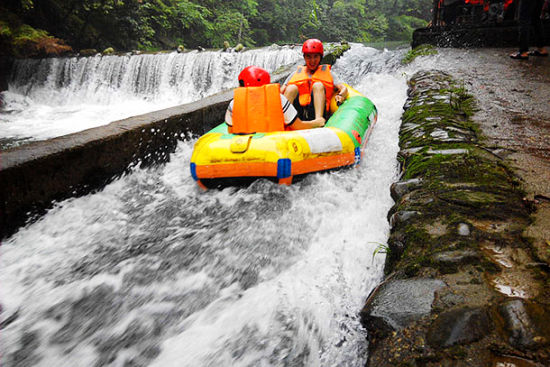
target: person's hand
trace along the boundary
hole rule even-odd
[[[345,100],[344,97],[339,94],[336,94],[335,98],[335,102],[336,102],[338,106],[342,104],[344,101]]]
[[[325,118],[321,117],[320,118],[313,120],[315,128],[316,127],[324,127],[326,122]]]

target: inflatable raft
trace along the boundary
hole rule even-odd
[[[191,175],[201,188],[207,188],[245,184],[259,178],[266,178],[279,183],[289,185],[297,178],[310,173],[330,170],[359,164],[362,158],[364,149],[377,118],[377,109],[371,101],[348,85],[348,97],[339,107],[332,100],[331,105],[332,114],[324,127],[314,129],[246,134],[232,134],[228,132],[227,124],[223,123],[203,135],[195,144],[190,163]]]

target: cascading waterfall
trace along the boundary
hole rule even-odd
[[[293,64],[300,60],[301,56],[298,48],[287,46],[274,46],[267,48],[239,52],[210,51],[145,55],[105,56],[18,60],[14,66],[8,91],[3,93],[4,105],[0,111],[0,141],[9,139],[17,141],[42,140],[106,124],[116,120],[198,100],[206,96],[237,86],[236,78],[241,69],[249,65],[257,65],[271,72],[283,65]]]
[[[194,141],[182,141],[168,164],[143,170],[138,169],[107,186],[103,191],[60,203],[39,221],[20,230],[0,246],[0,301],[2,305],[0,338],[2,366],[288,366],[363,366],[367,357],[366,335],[357,317],[367,294],[381,281],[384,257],[373,254],[377,246],[386,242],[389,231],[386,215],[392,204],[388,186],[397,179],[398,130],[407,87],[399,61],[404,51],[381,51],[355,44],[333,68],[342,78],[373,100],[379,110],[379,120],[368,143],[363,162],[358,168],[308,176],[305,180],[289,187],[258,180],[247,188],[201,191],[189,175],[188,165]]]

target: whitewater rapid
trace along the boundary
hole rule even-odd
[[[135,170],[96,193],[58,203],[48,214],[4,241],[0,249],[0,301],[2,305],[1,366],[76,366],[364,366],[369,348],[358,315],[367,295],[383,278],[384,254],[373,255],[377,247],[386,243],[390,231],[386,216],[393,203],[388,188],[398,177],[398,131],[407,88],[406,78],[416,67],[402,68],[399,61],[405,50],[385,51],[355,45],[336,63],[334,70],[377,105],[380,114],[359,168],[312,175],[290,188],[259,180],[247,188],[201,191],[189,175],[189,162],[194,140],[180,142],[167,165]]]

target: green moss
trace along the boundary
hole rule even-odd
[[[416,47],[408,52],[401,61],[402,64],[408,64],[412,62],[416,57],[421,56],[425,56],[434,55],[438,53],[435,47],[431,45],[424,44]]]
[[[462,360],[466,358],[467,357],[467,353],[466,349],[462,346],[461,345],[457,345],[450,348],[449,349],[449,354],[455,359]]]

